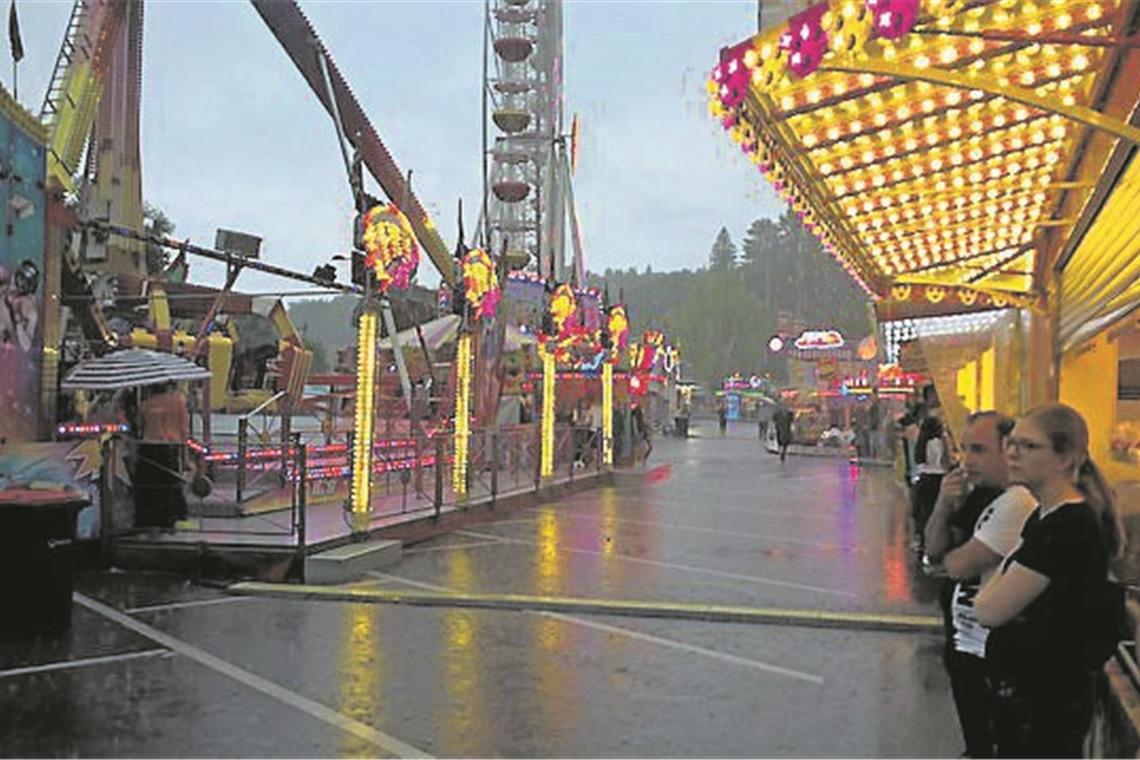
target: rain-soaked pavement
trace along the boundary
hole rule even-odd
[[[238,596],[168,576],[112,573],[80,577],[72,632],[60,640],[0,645],[0,754],[7,756],[507,756],[650,757],[695,756],[957,756],[962,750],[936,633],[869,630],[844,625],[816,628],[536,611],[443,608]],[[621,484],[502,513],[502,519],[407,547],[401,564],[356,584],[358,588],[517,594],[921,615],[936,614],[933,585],[915,573],[907,547],[905,499],[888,468],[855,468],[842,459],[791,457],[784,464],[762,451],[750,425],[723,439],[703,438],[658,441],[647,478],[621,478]]]

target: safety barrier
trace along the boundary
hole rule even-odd
[[[239,419],[238,435],[216,435],[209,447],[192,438],[181,450],[181,459],[169,475],[182,481],[190,520],[177,524],[176,531],[298,537],[304,542],[306,510],[322,505],[327,510],[348,509],[352,469],[351,436],[337,438],[317,432],[292,432],[284,443],[267,443],[244,429]],[[453,483],[454,433],[448,430],[399,431],[395,436],[374,439],[369,522],[406,515],[441,513],[483,501],[493,505],[499,497],[540,489],[541,433],[538,423],[473,429],[469,436],[465,489]],[[554,427],[554,481],[572,480],[603,469],[600,431],[559,423]],[[109,441],[111,459],[126,463],[126,478],[120,478],[114,499],[118,502],[109,534],[118,535],[133,531],[131,479],[140,457],[139,442],[118,435]]]

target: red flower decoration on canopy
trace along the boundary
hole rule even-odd
[[[390,287],[405,289],[409,286],[419,264],[419,248],[408,218],[392,202],[373,207],[365,214],[363,240],[366,251],[365,264],[374,271],[381,293],[386,293]]]
[[[797,76],[802,78],[814,72],[821,63],[828,46],[828,35],[820,22],[828,9],[828,3],[822,3],[790,18],[785,32],[779,37],[779,46],[788,56],[788,69]]]
[[[876,36],[887,39],[898,39],[911,31],[917,21],[919,9],[919,0],[865,0],[865,7],[874,15],[874,31]]]

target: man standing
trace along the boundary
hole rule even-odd
[[[992,718],[984,657],[988,631],[978,623],[972,604],[981,586],[1019,542],[1022,525],[1037,504],[1031,494],[1020,485],[1007,488],[1009,477],[1003,441],[1013,428],[1013,419],[993,411],[971,415],[964,435],[962,465],[944,477],[933,509],[924,531],[928,561],[942,562],[950,579],[943,600],[947,639],[944,657],[969,758],[993,757]]]

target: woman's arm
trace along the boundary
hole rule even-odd
[[[1021,612],[1049,586],[1050,578],[1015,561],[1010,566],[1006,572],[997,574],[983,587],[975,600],[975,612],[979,623],[989,628],[998,627],[1008,622]]]

